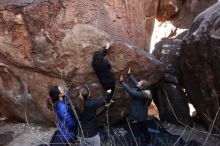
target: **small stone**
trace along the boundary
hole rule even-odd
[[[30,128],[34,131],[37,129],[34,127]]]

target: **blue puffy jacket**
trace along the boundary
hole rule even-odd
[[[57,125],[59,132],[60,138],[65,141],[67,141],[76,140],[77,134],[77,121],[71,109],[70,105],[65,103],[65,101],[59,101],[55,109],[56,117],[57,121]]]

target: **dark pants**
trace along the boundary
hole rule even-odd
[[[56,131],[55,132],[50,142],[50,146],[74,146],[76,145],[75,141],[76,143],[76,140],[68,140],[68,142],[63,140],[62,139],[60,135],[58,130]]]
[[[139,121],[135,123],[132,123],[131,121],[131,127],[134,134],[137,133],[135,134],[139,133],[144,135],[142,136],[140,136],[140,140],[148,144],[150,143],[151,137],[148,131],[148,126],[147,121]]]

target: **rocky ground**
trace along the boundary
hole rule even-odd
[[[40,144],[47,143],[45,144],[49,143],[50,140],[53,134],[56,129],[55,127],[45,127],[34,124],[20,123],[6,123],[4,122],[0,128],[0,145],[2,146],[6,145],[11,146],[36,146]]]
[[[36,146],[43,143],[48,144],[53,134],[56,129],[55,127],[46,127],[44,126],[31,123],[10,123],[6,121],[2,120],[1,122],[0,120],[0,146],[6,146],[4,145],[11,146]],[[168,123],[164,123],[162,124],[166,129],[166,130],[175,135],[179,135],[186,141],[194,140],[205,146],[220,146],[220,137],[218,137],[214,135],[210,135],[202,126],[197,124],[192,128],[187,128],[183,126],[177,126],[173,124]],[[149,107],[149,114],[150,116],[154,116],[158,118],[158,111],[153,103]]]
[[[45,127],[34,124],[29,125],[25,123],[1,123],[0,132],[0,146],[6,146],[4,145],[11,146],[35,146],[45,143],[48,144],[56,128],[52,127]],[[171,133],[177,135],[181,135],[181,137],[185,140],[194,140],[202,144],[204,144],[204,146],[220,146],[220,138],[219,140],[217,136],[212,135],[209,136],[208,132],[205,132],[203,128],[197,124],[196,128],[186,128],[182,126],[178,126],[168,123],[164,123],[165,128]],[[206,140],[207,137],[209,137],[207,141]],[[202,131],[200,132],[197,131]]]
[[[204,146],[220,146],[220,138],[218,134],[218,136],[210,134],[209,132],[204,129],[205,128],[198,124],[197,124],[192,128],[189,127],[179,126],[172,124],[168,123],[164,123],[162,124],[166,129],[166,130],[172,134],[177,135],[179,135],[186,141],[194,140],[198,142]]]

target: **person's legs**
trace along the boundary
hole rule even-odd
[[[101,145],[100,138],[99,134],[96,135],[92,137],[86,138],[79,137],[81,138],[79,138],[80,142],[80,146],[100,146]]]
[[[99,134],[97,134],[97,135],[91,138],[90,141],[91,146],[100,146],[101,145],[100,138]]]
[[[140,145],[144,143],[146,144],[147,143],[145,139],[144,132],[143,134],[143,129],[141,128],[139,124],[141,124],[139,122],[135,121],[136,122],[132,121],[134,122],[131,121],[130,123],[131,129],[134,135],[135,139],[139,146]]]
[[[130,122],[132,132],[134,133],[132,134],[136,134],[140,132],[138,124],[138,122]]]
[[[50,146],[68,146],[68,142],[62,140],[61,137],[61,136],[58,130],[56,131],[55,132],[50,142]]]
[[[151,139],[151,137],[148,131],[148,126],[147,121],[139,121],[137,125],[138,125],[140,130],[144,135],[144,141],[149,144]]]

